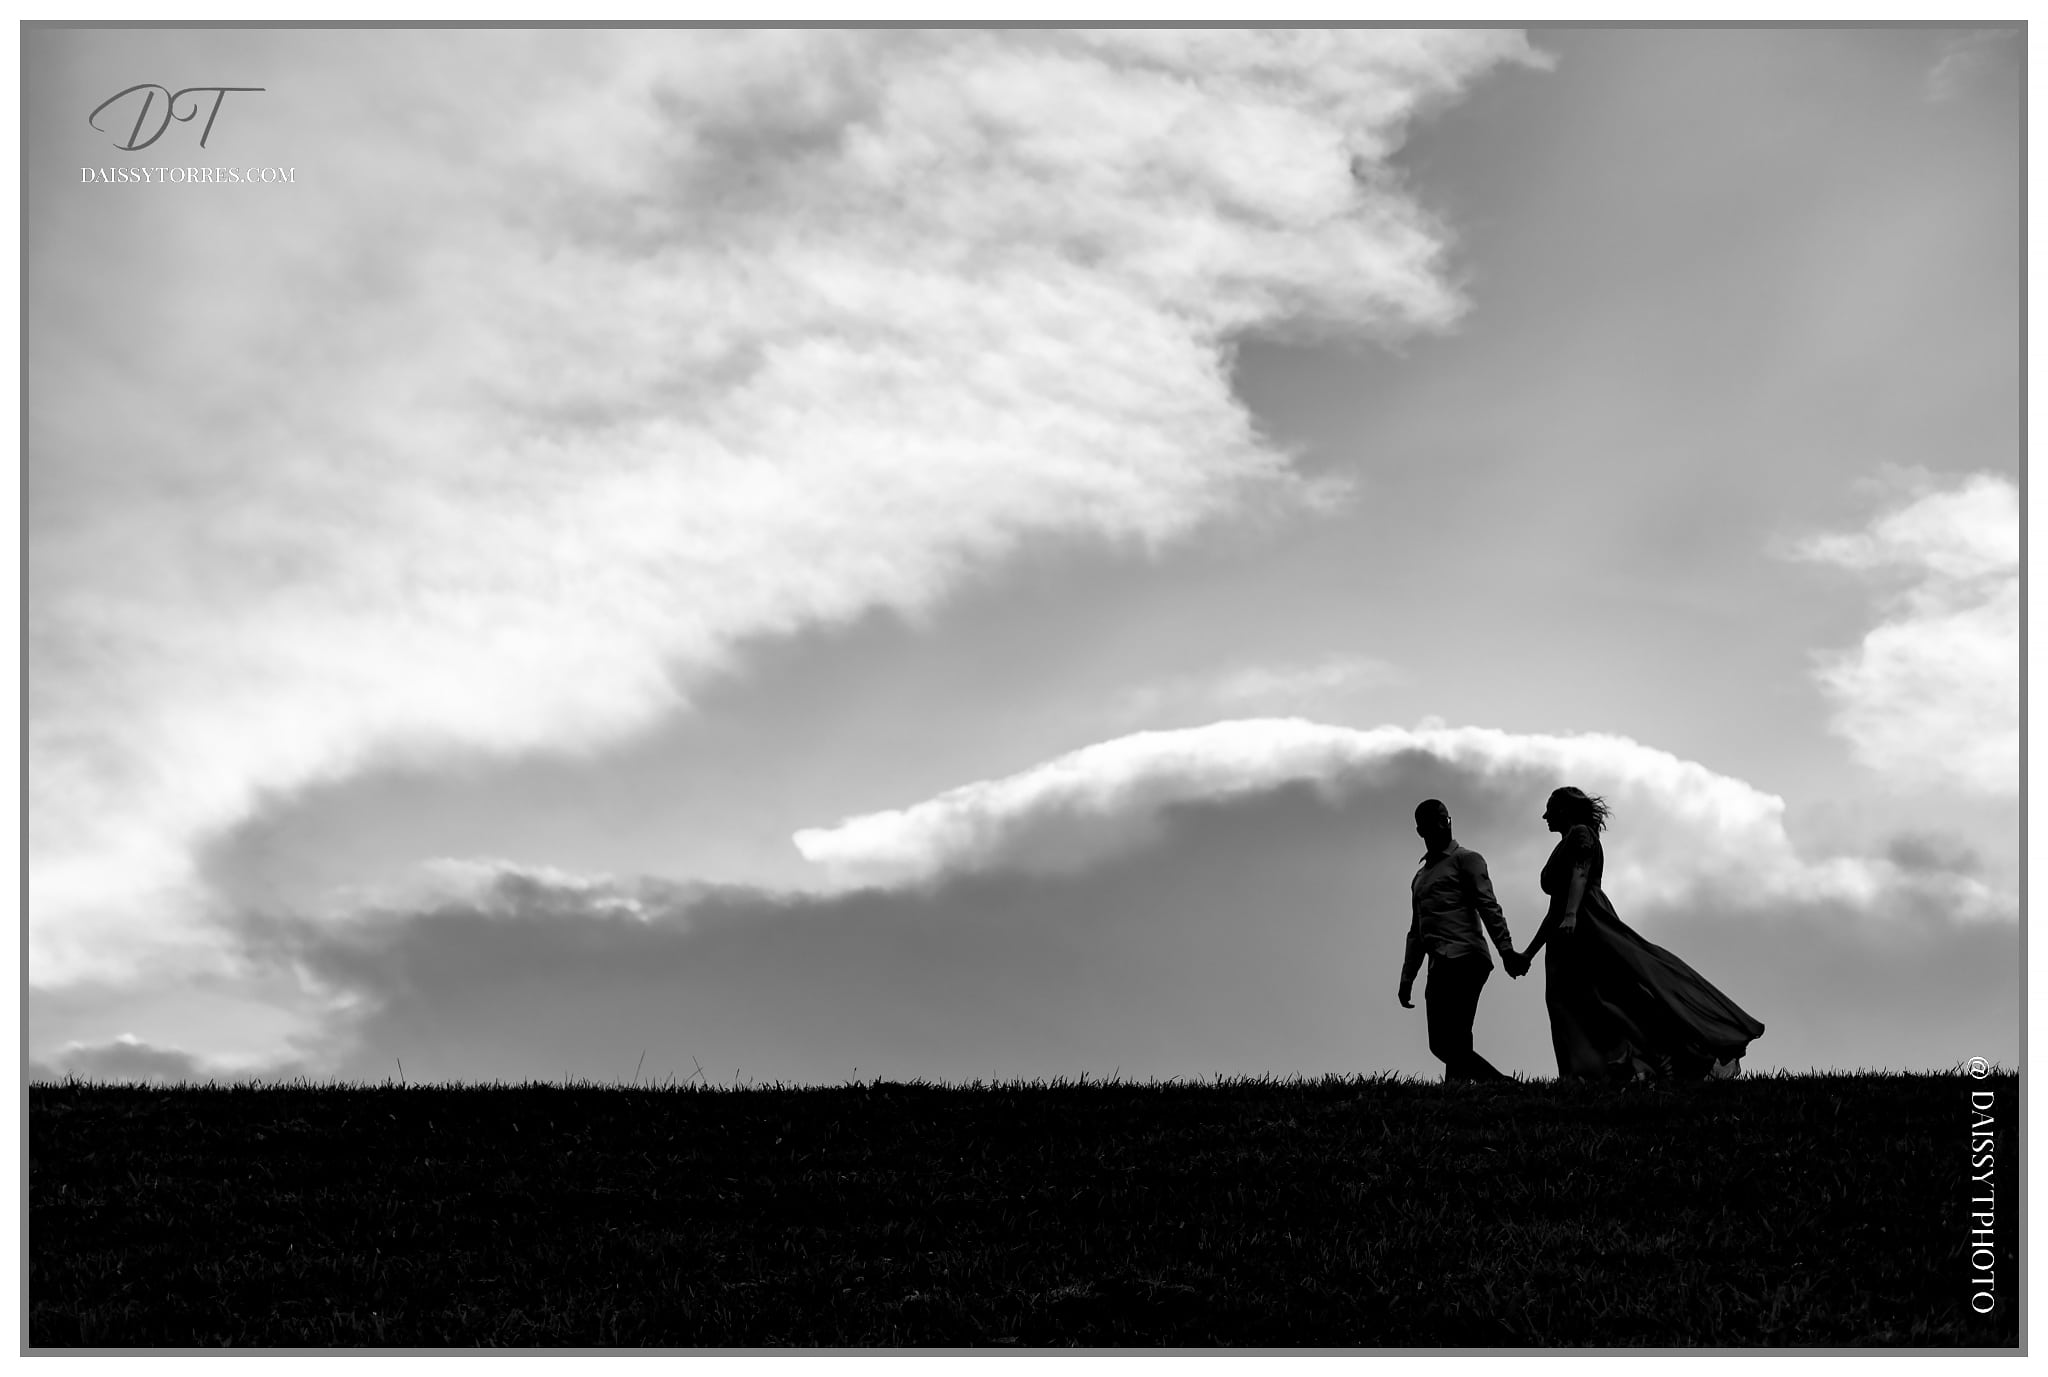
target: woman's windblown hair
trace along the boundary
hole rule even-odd
[[[1611,810],[1603,798],[1589,795],[1578,788],[1567,786],[1555,790],[1550,797],[1550,801],[1571,825],[1587,825],[1597,832],[1603,830]]]

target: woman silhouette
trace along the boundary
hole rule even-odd
[[[1643,939],[1619,919],[1601,887],[1604,858],[1599,838],[1609,811],[1603,800],[1567,786],[1551,793],[1543,816],[1549,830],[1563,835],[1543,869],[1540,883],[1551,899],[1549,914],[1510,973],[1525,972],[1537,951],[1548,944],[1545,994],[1559,1076],[1609,1079],[1726,1077],[1736,1074],[1749,1042],[1763,1033],[1764,1027],[1673,954]]]

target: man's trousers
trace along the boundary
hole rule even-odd
[[[1492,969],[1490,960],[1481,952],[1455,958],[1430,954],[1425,1002],[1430,1052],[1446,1064],[1446,1080],[1503,1080],[1503,1075],[1473,1049],[1473,1025],[1480,995]]]

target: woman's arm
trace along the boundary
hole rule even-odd
[[[1587,884],[1590,868],[1589,861],[1581,860],[1574,865],[1571,878],[1564,894],[1553,899],[1551,910],[1523,954],[1524,962],[1532,959],[1554,932],[1568,934],[1575,930],[1577,916]]]

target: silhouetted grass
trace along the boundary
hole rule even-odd
[[[1872,1074],[1766,1078],[1623,1093],[1568,1084],[1449,1086],[1388,1078],[1193,1083],[871,1084],[832,1088],[321,1086],[146,1088],[64,1083],[30,1088],[29,1337],[32,1346],[659,1346],[2016,1345],[2017,1079]],[[1997,1102],[1998,1306],[1986,1317],[1969,1309],[1967,1096],[1989,1089]]]

